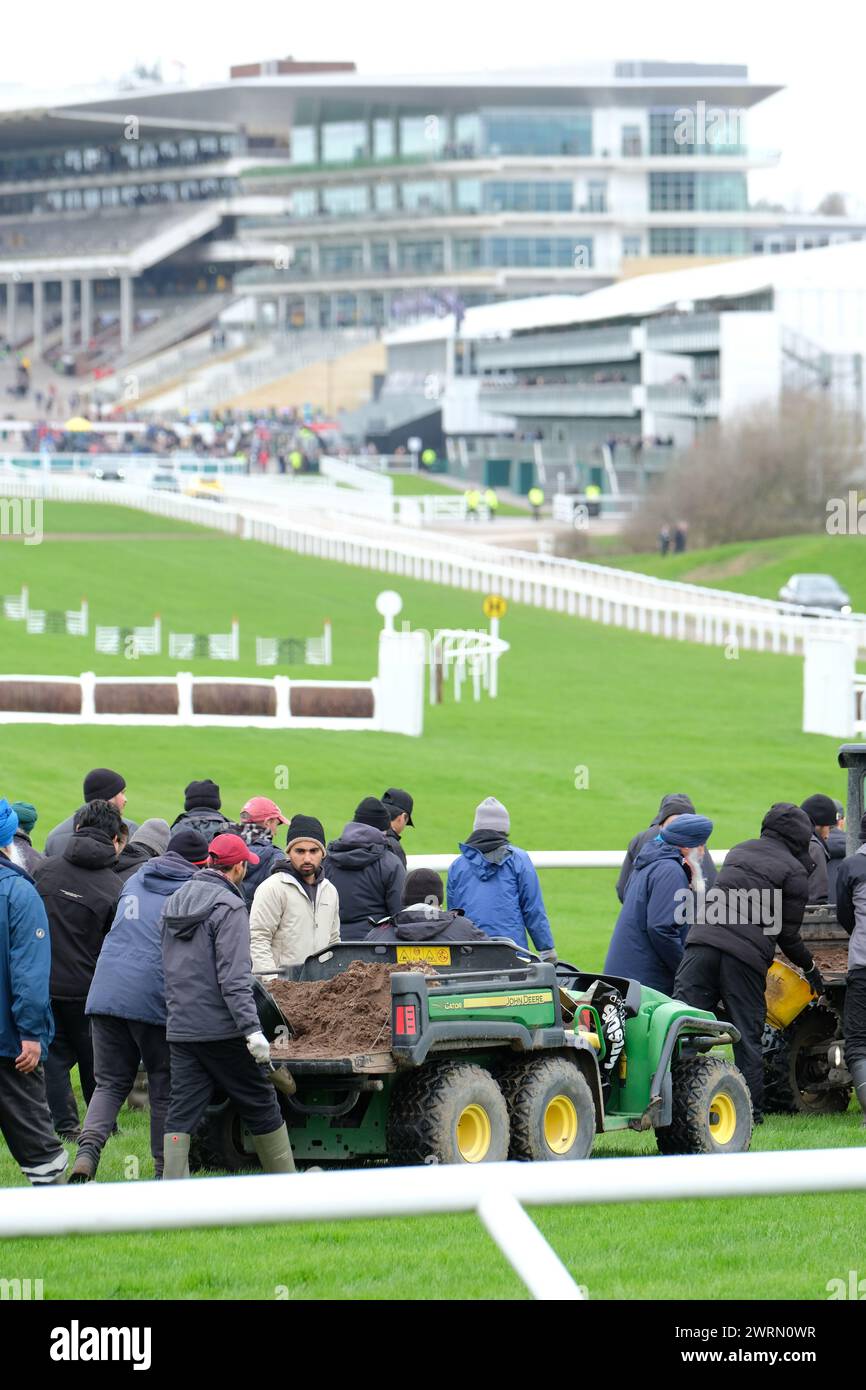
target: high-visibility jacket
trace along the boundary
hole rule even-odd
[[[494,511],[498,509],[499,501],[497,494],[493,489],[487,489],[484,494],[484,501],[489,510]]]
[[[468,510],[473,511],[477,510],[481,499],[479,490],[471,489],[465,493],[465,501]]]
[[[544,501],[544,495],[543,490],[537,487],[534,487],[529,490],[528,497],[530,504],[534,507],[540,507]]]

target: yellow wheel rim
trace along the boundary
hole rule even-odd
[[[731,1142],[735,1134],[737,1117],[735,1102],[726,1092],[720,1091],[710,1100],[709,1115],[710,1128],[711,1136],[718,1145],[725,1145]]]
[[[491,1140],[491,1122],[486,1110],[478,1104],[469,1104],[461,1113],[457,1121],[456,1136],[458,1151],[462,1160],[471,1163],[483,1161],[489,1151]]]
[[[544,1118],[544,1135],[547,1146],[554,1153],[559,1155],[567,1153],[573,1145],[578,1135],[579,1121],[575,1105],[569,1097],[561,1094],[552,1098],[545,1109]]]

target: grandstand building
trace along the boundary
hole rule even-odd
[[[469,307],[542,294],[596,290],[633,271],[816,246],[863,235],[866,228],[847,218],[782,214],[749,206],[748,174],[777,158],[749,145],[749,110],[780,89],[752,81],[743,65],[616,63],[579,71],[375,78],[357,73],[352,64],[281,61],[234,68],[225,82],[193,87],[151,86],[57,104],[0,110],[0,273],[7,339],[39,356],[62,356],[69,375],[139,355],[203,329],[240,295],[255,304],[260,327],[316,329],[393,325],[444,308],[462,315]]]
[[[527,299],[469,309],[458,329],[452,316],[400,328],[386,334],[387,371],[376,399],[344,423],[351,434],[389,444],[440,425],[453,468],[482,483],[526,492],[534,481],[600,485],[607,492],[641,493],[653,475],[665,471],[675,450],[688,447],[706,425],[729,421],[748,409],[776,412],[785,390],[809,393],[849,413],[858,450],[861,430],[854,422],[866,420],[866,244],[850,244],[773,257],[754,257],[629,279],[591,293]]]

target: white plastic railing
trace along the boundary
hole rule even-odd
[[[529,1206],[587,1205],[845,1192],[866,1190],[863,1148],[854,1147],[708,1156],[612,1158],[574,1162],[501,1163],[218,1178],[137,1184],[132,1201],[128,1183],[0,1191],[0,1239],[304,1222],[386,1218],[474,1211],[535,1299],[579,1301],[593,1291],[577,1284],[522,1208]]]
[[[230,507],[125,487],[1,474],[0,491],[8,497],[47,497],[65,500],[112,502],[206,525],[294,552],[480,593],[497,593],[513,601],[651,635],[729,647],[791,653],[800,652],[805,638],[814,633],[844,637],[866,652],[866,614],[840,618],[789,604],[655,578],[597,565],[475,543],[461,537],[373,522],[329,512],[313,523],[299,518],[283,521],[265,520],[240,499]],[[339,510],[386,500],[341,488]]]

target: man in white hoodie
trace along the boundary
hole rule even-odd
[[[325,850],[325,835],[321,823],[313,817],[295,814],[288,827],[286,851],[288,862],[280,863],[255,891],[250,914],[251,951],[253,971],[270,975],[281,968],[302,964],[309,956],[338,942],[340,938],[339,898],[335,886],[323,876],[322,866]]]

